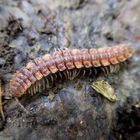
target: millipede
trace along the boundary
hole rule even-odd
[[[95,70],[99,68],[103,69],[110,67],[114,67],[124,62],[131,57],[133,53],[131,48],[130,45],[126,44],[121,44],[111,47],[106,47],[95,49],[96,48],[86,49],[71,49],[73,50],[66,49],[53,52],[55,53],[49,54],[45,54],[44,56],[36,58],[32,61],[28,63],[25,67],[16,72],[10,81],[10,94],[12,97],[19,98],[28,93],[32,95],[33,95],[47,88],[48,83],[52,81],[58,77],[61,78],[65,77],[73,79],[74,78],[78,76],[81,72],[81,70],[83,74],[86,70]]]

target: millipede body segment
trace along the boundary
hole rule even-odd
[[[29,90],[29,92],[34,89],[28,90],[35,84],[40,81],[44,78],[46,78],[50,75],[52,75],[56,73],[63,72],[70,70],[77,69],[86,68],[90,68],[105,67],[111,65],[115,65],[121,62],[123,62],[132,56],[132,50],[130,46],[125,44],[121,44],[113,47],[106,47],[97,49],[91,48],[93,49],[87,49],[77,50],[79,49],[67,50],[57,51],[51,54],[47,54],[42,57],[37,58],[30,62],[23,68],[16,73],[13,77],[10,82],[10,93],[12,97],[16,97],[20,98],[23,95]],[[38,88],[41,88],[40,83],[38,83]]]

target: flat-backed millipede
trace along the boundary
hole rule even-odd
[[[57,74],[61,76],[63,74],[68,77],[74,76],[73,77],[75,78],[78,74],[79,71],[84,68],[87,70],[92,68],[93,69],[97,69],[97,67],[103,67],[114,66],[121,63],[125,61],[132,56],[132,50],[130,46],[125,44],[121,44],[113,47],[106,47],[97,49],[91,48],[92,49],[87,49],[77,50],[79,49],[65,50],[57,51],[51,54],[46,54],[42,57],[36,58],[33,62],[29,62],[26,66],[17,72],[13,77],[10,82],[10,95],[13,97],[19,98],[26,93],[34,94],[39,91],[43,89],[46,89],[46,85],[45,85],[49,80],[52,81],[55,76],[55,74]]]

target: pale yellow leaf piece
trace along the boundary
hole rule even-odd
[[[115,100],[116,102],[117,98],[115,94],[114,89],[110,86],[112,85],[108,85],[110,84],[106,81],[102,80],[101,81],[93,82],[91,86],[94,90],[101,94],[110,101],[114,102]]]
[[[5,118],[3,110],[2,98],[3,90],[1,79],[0,80],[0,112],[3,119],[4,121],[5,119]]]

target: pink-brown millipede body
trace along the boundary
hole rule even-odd
[[[26,91],[33,85],[38,81],[45,77],[46,77],[51,74],[54,74],[58,72],[62,72],[68,70],[85,68],[89,68],[94,67],[92,68],[101,67],[99,66],[104,67],[106,66],[118,64],[118,63],[123,62],[132,56],[132,50],[129,45],[123,44],[122,44],[112,47],[106,47],[97,49],[91,48],[93,49],[84,49],[80,50],[76,49],[70,50],[64,50],[55,52],[52,54],[45,54],[43,57],[37,58],[32,62],[30,62],[23,68],[16,73],[13,77],[10,82],[10,93],[12,97],[18,97],[18,98],[25,94]]]

